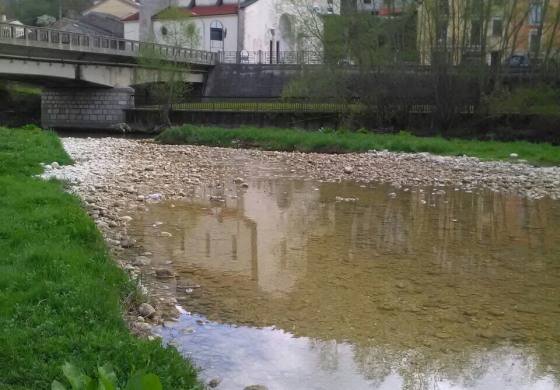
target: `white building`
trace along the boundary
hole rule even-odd
[[[339,13],[338,0],[300,0],[177,0],[176,5],[195,25],[199,33],[197,48],[215,52],[266,52],[270,53],[312,51],[322,51],[319,38],[322,34],[322,19],[326,14]],[[172,21],[161,19],[161,12],[165,7],[166,0],[155,0],[151,3],[143,0],[140,11],[123,20],[125,25],[125,38],[133,40],[147,40],[147,36],[154,36],[158,42],[164,42],[163,37],[173,28]],[[148,24],[151,31],[148,33],[142,22],[146,17],[143,13],[143,8],[152,15]]]

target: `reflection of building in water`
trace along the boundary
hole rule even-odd
[[[260,182],[236,199],[227,199],[225,203],[213,202],[201,207],[191,204],[187,207],[181,207],[178,203],[170,216],[161,215],[157,218],[168,218],[167,223],[175,224],[179,230],[169,242],[173,242],[174,249],[162,248],[176,265],[180,264],[184,267],[198,267],[223,273],[233,273],[238,276],[249,277],[258,283],[259,289],[271,293],[285,293],[291,290],[305,269],[305,251],[309,221],[314,219],[317,194],[309,183],[297,182]],[[157,247],[159,238],[150,239],[150,235],[145,235],[145,240],[148,247]],[[177,242],[179,235],[182,242]]]
[[[360,254],[368,253],[370,258],[388,257],[391,261],[400,261],[404,264],[416,264],[421,261],[427,261],[447,271],[457,270],[477,272],[493,263],[506,261],[511,265],[511,258],[523,258],[522,254],[530,258],[533,251],[545,253],[559,245],[553,234],[543,234],[542,227],[554,224],[547,212],[550,208],[544,201],[536,202],[496,193],[484,192],[479,194],[456,191],[439,192],[438,188],[412,188],[408,194],[400,193],[396,199],[387,199],[386,190],[365,190],[352,194],[360,199],[356,202],[331,202],[334,191],[343,192],[343,184],[323,184],[321,188],[321,199],[326,203],[320,211],[321,217],[314,220],[320,225],[311,227],[313,234],[328,237],[329,249],[325,251],[326,255],[335,251],[341,256],[351,261],[359,258]]]

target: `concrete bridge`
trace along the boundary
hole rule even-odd
[[[42,126],[46,128],[93,129],[107,129],[125,120],[125,109],[134,107],[134,91],[133,86],[144,83],[148,80],[156,80],[156,70],[147,69],[138,63],[144,49],[154,50],[160,57],[189,64],[189,73],[184,75],[184,82],[203,83],[205,74],[216,61],[216,53],[100,36],[60,31],[51,29],[0,23],[0,78],[37,84],[43,86],[42,103]]]

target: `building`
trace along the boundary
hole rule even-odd
[[[263,52],[273,53],[323,50],[319,38],[322,31],[322,16],[338,11],[332,0],[178,0],[177,7],[196,27],[200,37],[195,48],[216,52],[250,53]],[[126,39],[147,40],[152,37],[158,42],[165,42],[164,36],[173,30],[173,21],[165,19],[164,1],[142,4],[140,11],[123,19]],[[150,15],[147,23],[143,22],[146,18],[146,14]]]
[[[11,25],[24,25],[19,20],[13,19],[8,19],[6,15],[2,14],[0,14],[0,22],[3,23],[7,23]]]
[[[383,17],[385,17],[397,15],[405,11],[412,2],[412,0],[343,0],[342,9],[342,14],[348,14],[354,12],[366,12]]]
[[[418,4],[418,33],[417,40],[421,63],[430,64],[436,59],[455,64],[469,62],[473,60],[488,64],[500,62],[514,54],[532,58],[536,61],[548,60],[556,55],[560,47],[560,14],[558,10],[558,2],[534,0],[425,0]]]
[[[124,38],[124,26],[121,20],[117,17],[112,15],[95,12],[89,12],[83,15],[78,19],[73,19],[63,18],[57,21],[53,24],[52,28],[64,31],[79,33],[83,34],[98,35],[119,38]]]
[[[93,6],[86,10],[81,14],[86,15],[92,13],[99,13],[104,14],[111,15],[120,19],[125,18],[139,11],[140,6],[136,1],[132,0],[95,0]]]

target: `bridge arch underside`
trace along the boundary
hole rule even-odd
[[[127,87],[132,83],[134,69],[131,67],[124,67],[80,64],[72,63],[58,62],[46,60],[32,60],[20,59],[0,58],[0,77],[4,79],[23,81],[44,86],[91,87],[119,88]]]
[[[17,59],[0,58],[0,79],[26,82],[42,86],[41,107],[41,124],[43,128],[49,128],[65,130],[113,130],[126,120],[125,110],[134,107],[134,101],[135,92],[132,87],[137,84],[136,67],[132,66],[97,65]],[[183,76],[186,82],[200,83],[203,81],[203,75],[190,73]]]

